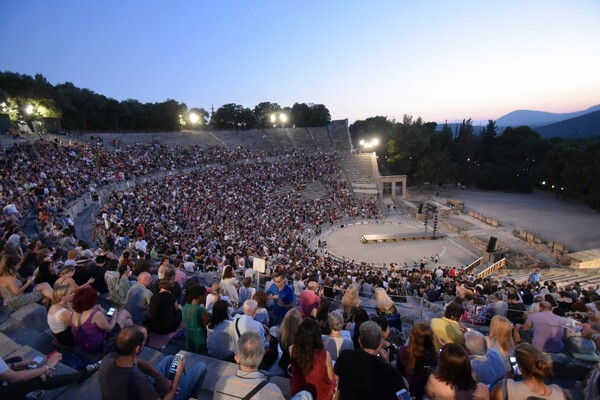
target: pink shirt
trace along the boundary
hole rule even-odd
[[[320,304],[320,297],[312,291],[307,289],[307,290],[302,291],[299,297],[299,302],[301,317],[305,318],[311,315],[312,310],[318,308]]]

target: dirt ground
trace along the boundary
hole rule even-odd
[[[596,248],[600,248],[600,213],[594,211],[587,206],[570,200],[558,198],[547,192],[537,191],[531,194],[510,193],[475,190],[453,190],[440,192],[440,196],[458,199],[465,202],[465,208],[499,220],[506,227],[518,230],[523,229],[537,234],[547,242],[554,241],[565,244],[572,251],[579,251]]]

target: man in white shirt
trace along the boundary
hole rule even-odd
[[[266,330],[262,323],[255,320],[254,319],[257,309],[257,302],[251,299],[245,301],[243,305],[243,310],[244,314],[235,316],[230,326],[230,335],[236,344],[242,334],[246,332],[254,332],[259,335],[263,343],[265,349],[268,349],[269,345],[269,341],[265,334]]]

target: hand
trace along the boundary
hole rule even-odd
[[[86,282],[89,284],[91,284],[95,282],[95,278],[91,277],[93,278],[91,278]]]
[[[176,376],[178,375],[180,376],[183,372],[184,374],[185,361],[185,357],[181,356],[179,361],[176,372]]]
[[[34,279],[34,277],[33,276],[29,276],[26,281],[27,286],[28,285],[32,283]]]
[[[50,354],[49,353],[46,364],[49,367],[53,368],[60,362],[62,358],[62,354],[58,352],[54,352]]]
[[[385,363],[389,364],[389,350],[382,348],[380,348],[379,353],[380,357]]]

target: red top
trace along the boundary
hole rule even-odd
[[[315,351],[313,359],[313,368],[307,376],[294,367],[294,362],[292,365],[291,392],[295,394],[302,390],[305,390],[310,392],[315,400],[331,400],[334,396],[336,387],[335,382],[329,379],[328,376],[326,362],[326,357],[327,353],[325,349]],[[291,357],[293,358],[294,347],[292,349],[292,353]]]

